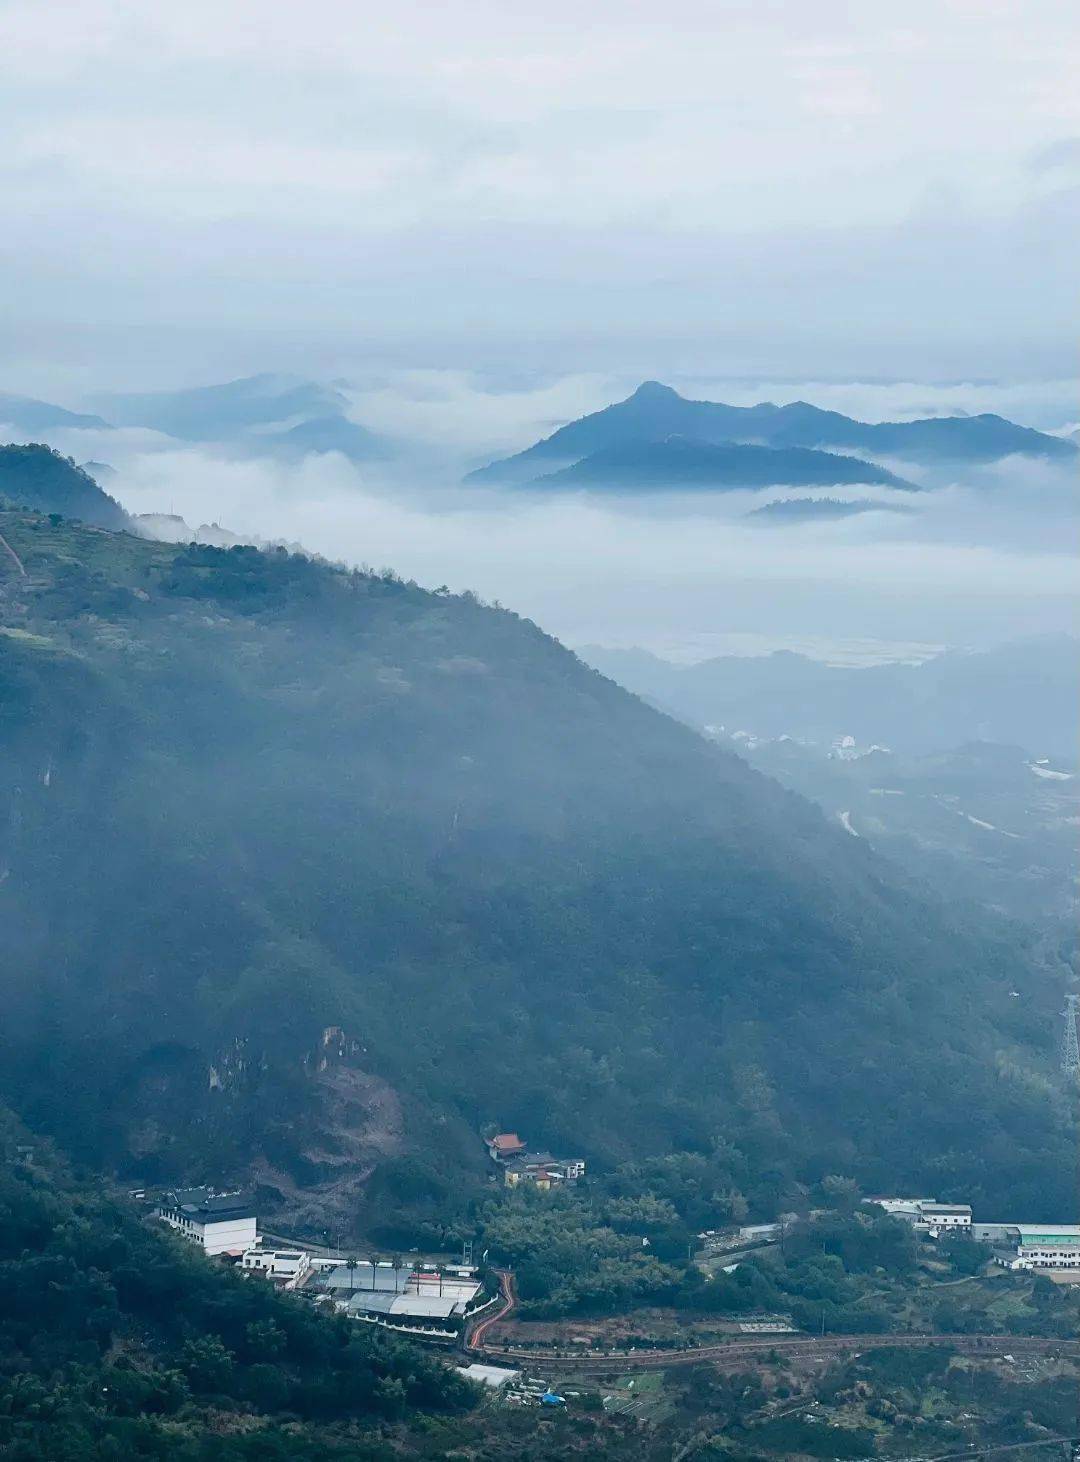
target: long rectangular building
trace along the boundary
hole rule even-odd
[[[1017,1252],[1017,1265],[1023,1268],[1080,1268],[1080,1225],[1020,1224]]]

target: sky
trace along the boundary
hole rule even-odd
[[[0,0],[0,181],[6,206],[0,248],[1,389],[54,394],[111,385],[178,385],[271,368],[333,375],[375,361],[401,368],[662,374],[1024,380],[1075,376],[1076,228],[1080,211],[1080,15],[1073,0],[812,0],[625,0],[374,4],[371,0],[186,0],[182,6],[122,0]]]
[[[769,530],[753,523],[749,498],[529,501],[461,489],[462,474],[658,377],[692,396],[736,402],[805,399],[872,420],[990,409],[1047,430],[1077,429],[1080,124],[1080,11],[1072,0],[720,0],[395,3],[261,0],[0,0],[0,181],[6,206],[0,237],[0,390],[85,406],[112,390],[176,388],[270,371],[340,383],[357,421],[411,444],[407,468],[394,475],[327,456],[287,465],[230,444],[183,445],[144,431],[58,434],[56,447],[120,469],[108,485],[132,511],[179,511],[194,528],[205,521],[502,600],[571,643],[641,644],[686,660],[724,649],[805,648],[826,658],[891,658],[1066,629],[1075,623],[1076,482],[1025,461],[942,479],[912,512]]]

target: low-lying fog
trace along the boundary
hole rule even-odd
[[[565,496],[462,487],[459,479],[469,467],[529,444],[566,420],[624,396],[637,383],[587,376],[494,386],[457,373],[409,372],[353,384],[353,418],[407,445],[403,459],[386,466],[354,465],[338,455],[310,456],[296,463],[259,456],[251,445],[189,446],[143,430],[53,433],[52,443],[78,460],[106,462],[117,472],[102,483],[132,513],[176,513],[193,528],[214,522],[242,536],[299,543],[334,560],[391,568],[428,586],[467,588],[529,616],[568,643],[637,644],[675,658],[693,659],[726,650],[753,654],[784,645],[830,659],[859,660],[922,656],[943,645],[981,646],[1029,634],[1072,629],[1076,620],[1076,473],[1022,458],[983,468],[932,472],[907,462],[885,464],[928,489],[913,495],[879,488],[795,490],[789,495],[878,501],[883,509],[833,521],[786,523],[747,515],[784,491]],[[994,410],[1045,430],[1070,430],[1076,393],[1070,382],[959,385],[725,382],[675,379],[684,394],[736,402],[804,399],[868,419],[895,419],[935,413]]]

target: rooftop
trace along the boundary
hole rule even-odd
[[[521,1373],[517,1370],[474,1363],[467,1366],[459,1367],[462,1374],[470,1380],[494,1388],[498,1388],[517,1377]]]
[[[411,1271],[410,1267],[406,1266],[395,1270],[390,1264],[377,1264],[373,1267],[369,1261],[360,1261],[351,1270],[343,1263],[325,1273],[325,1283],[331,1289],[355,1292],[366,1291],[369,1295],[374,1292],[400,1293],[405,1290]]]
[[[521,1151],[526,1145],[516,1133],[502,1133],[494,1136],[490,1141],[492,1146],[499,1152],[510,1151]]]
[[[454,1299],[412,1294],[369,1293],[359,1292],[348,1299],[348,1311],[354,1314],[382,1314],[390,1317],[447,1319],[455,1313],[459,1302]]]
[[[160,1207],[168,1209],[179,1210],[184,1217],[200,1223],[219,1222],[256,1217],[256,1211],[248,1195],[238,1191],[229,1193],[217,1194],[207,1187],[175,1190],[164,1195]]]

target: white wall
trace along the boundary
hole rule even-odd
[[[206,1224],[201,1231],[201,1241],[206,1254],[217,1254],[232,1250],[244,1250],[255,1244],[257,1236],[257,1223],[255,1217]]]

